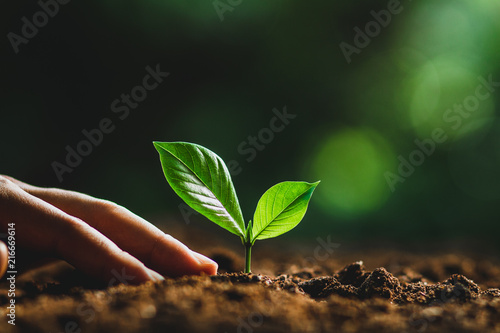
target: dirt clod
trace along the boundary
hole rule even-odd
[[[341,283],[333,277],[318,277],[299,283],[299,287],[306,293],[311,297],[315,299],[324,298],[332,294],[335,290],[341,286]]]
[[[336,274],[337,279],[341,284],[348,285],[352,285],[358,288],[365,281],[369,274],[369,273],[365,272],[365,268],[362,261],[358,261],[353,263],[346,266]]]
[[[396,278],[384,268],[378,268],[373,271],[361,285],[358,292],[359,296],[363,298],[378,296],[389,299],[395,299],[402,291],[402,289],[399,280]]]

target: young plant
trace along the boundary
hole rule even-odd
[[[295,182],[289,181],[278,183],[265,192],[258,202],[253,221],[245,225],[238,199],[228,170],[222,159],[212,151],[199,145],[185,142],[152,142],[159,153],[161,163],[166,179],[175,192],[192,208],[225,229],[240,237],[246,251],[246,259],[245,272],[249,273],[251,269],[251,250],[256,240],[271,238],[278,236],[289,231],[299,224],[306,212],[309,202],[314,190],[319,183]]]

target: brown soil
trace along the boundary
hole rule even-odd
[[[83,277],[66,264],[58,264],[31,272],[18,280],[16,298],[17,319],[15,329],[7,323],[5,307],[8,301],[5,291],[8,285],[2,284],[0,332],[49,332],[288,332],[500,332],[500,270],[500,265],[494,260],[456,254],[427,255],[385,251],[362,255],[368,269],[363,262],[354,260],[360,253],[337,254],[307,265],[299,253],[258,251],[255,255],[254,269],[267,275],[236,273],[242,266],[242,258],[226,248],[213,248],[206,252],[220,264],[220,271],[218,276],[185,277],[137,286],[118,285],[107,288]]]

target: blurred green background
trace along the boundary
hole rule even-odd
[[[293,1],[157,1],[104,0],[98,1],[72,1],[59,7],[59,12],[15,53],[8,33],[22,34],[23,16],[33,23],[33,15],[41,10],[40,4],[29,0],[4,4],[1,14],[4,37],[1,67],[0,172],[34,184],[66,188],[113,200],[146,217],[170,214],[181,221],[180,202],[165,180],[152,141],[186,141],[198,143],[218,153],[226,161],[235,160],[242,169],[233,178],[246,220],[250,219],[260,195],[273,184],[285,180],[321,181],[304,222],[291,232],[289,237],[310,239],[330,233],[335,240],[441,241],[459,239],[482,240],[496,244],[500,230],[500,155],[499,88],[483,81],[500,82],[500,4],[497,0],[388,1],[315,2]],[[75,148],[84,137],[81,130],[94,130],[103,118],[111,119],[116,128],[70,173],[65,173],[60,183],[52,167],[54,160],[64,164],[67,146]],[[122,120],[111,109],[112,102],[142,83],[147,66],[156,67],[171,74]],[[270,120],[285,108],[293,116],[283,130],[269,135]],[[251,160],[249,136],[258,137],[260,149]],[[436,130],[441,132],[441,142],[429,142]],[[421,149],[414,141],[425,142]]]

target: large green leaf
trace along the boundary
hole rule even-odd
[[[319,181],[315,183],[299,182],[282,182],[272,187],[266,191],[259,201],[254,216],[252,235],[252,244],[257,240],[270,238],[278,236],[292,229],[300,223],[307,210],[308,204],[314,190],[319,183]]]
[[[199,145],[183,142],[153,142],[159,153],[162,166],[166,179],[174,190],[189,206],[217,224],[240,237],[244,237],[245,228],[241,210],[229,172],[223,160],[213,152]]]

